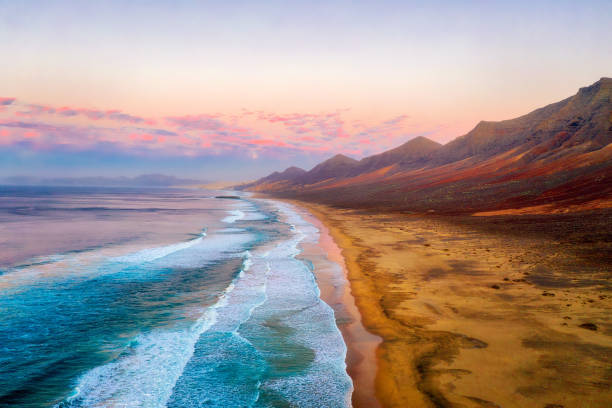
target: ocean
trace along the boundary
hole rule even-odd
[[[163,189],[44,187],[0,187],[0,407],[348,407],[353,386],[346,372],[345,358],[347,350],[331,307],[321,300],[313,265],[301,250],[301,243],[317,243],[319,231],[289,204],[242,195],[240,199],[215,198],[225,192],[190,189]]]

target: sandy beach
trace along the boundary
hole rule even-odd
[[[361,388],[371,382],[365,372],[376,366],[375,395],[383,407],[609,407],[612,400],[612,298],[610,292],[610,243],[604,238],[608,218],[588,218],[590,225],[571,219],[529,218],[501,219],[482,217],[450,218],[368,213],[355,210],[345,210],[309,203],[297,203],[306,208],[324,224],[320,240],[330,256],[343,256],[352,295],[366,330],[383,339],[376,349],[376,362],[369,361],[376,343],[353,341],[354,332],[342,328],[349,350],[347,364],[357,392],[353,400],[355,407],[372,407],[371,388]],[[342,295],[326,293],[333,285],[321,284],[323,297],[338,310],[342,310],[333,299],[347,304]],[[334,242],[326,242],[328,230]]]
[[[334,309],[337,323],[347,345],[347,371],[353,380],[354,388],[352,396],[352,402],[354,407],[367,407],[376,408],[381,406],[375,395],[375,377],[377,370],[376,350],[383,339],[366,330],[362,323],[362,317],[353,297],[348,279],[348,271],[341,250],[331,236],[329,230],[322,222],[307,211],[303,207],[297,206],[298,210],[303,217],[317,227],[320,233],[318,245],[301,243],[302,257],[313,262],[314,270],[318,285],[321,291],[321,298]],[[319,262],[324,257],[332,261],[337,265],[338,269],[331,269],[328,262]]]

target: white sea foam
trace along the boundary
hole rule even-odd
[[[303,220],[288,204],[274,203],[282,219],[291,225],[292,232],[290,237],[247,253],[240,273],[226,289],[213,306],[203,310],[199,319],[187,330],[158,329],[139,336],[134,344],[113,362],[93,369],[80,378],[77,392],[68,403],[74,406],[125,407],[163,407],[176,396],[176,406],[197,405],[197,401],[223,401],[229,407],[233,402],[246,400],[228,394],[222,383],[217,389],[202,388],[190,389],[188,380],[185,391],[181,390],[181,376],[187,375],[185,368],[194,355],[198,341],[204,333],[230,333],[241,340],[234,347],[251,345],[248,327],[266,331],[267,321],[275,320],[294,331],[290,340],[314,351],[314,362],[304,372],[284,378],[269,379],[264,376],[258,379],[254,389],[250,389],[248,398],[256,407],[260,389],[274,390],[296,406],[316,407],[321,406],[350,406],[351,381],[345,371],[346,346],[336,325],[333,310],[319,298],[319,291],[312,273],[303,261],[296,259],[301,241],[318,242],[318,229]],[[235,234],[211,234],[206,240],[206,245],[193,244],[189,247],[159,250],[155,252],[143,252],[128,259],[132,262],[151,262],[182,265],[187,264],[197,251],[209,245],[220,246]],[[224,355],[220,349],[214,348],[208,351],[211,357]],[[249,213],[246,207],[231,214],[235,217]],[[178,401],[186,395],[193,401],[182,405]],[[283,354],[283,350],[274,350],[270,352]],[[205,344],[201,352],[207,353]],[[230,246],[239,242],[233,240]],[[173,388],[177,395],[172,396]]]
[[[301,242],[318,243],[318,229],[313,225],[305,221],[289,204],[277,203],[281,219],[290,224],[295,234],[295,238],[287,242],[280,257],[271,260],[271,272],[268,279],[268,304],[266,310],[260,308],[263,320],[269,317],[267,311],[281,315],[283,324],[297,329],[291,337],[293,341],[315,351],[314,362],[304,374],[267,381],[261,386],[272,389],[281,394],[295,405],[308,407],[337,406],[343,401],[345,406],[350,406],[350,398],[352,391],[352,382],[346,371],[346,346],[339,330],[335,323],[334,313],[330,306],[320,299],[320,292],[313,275],[304,262],[294,258],[299,251],[298,246]],[[282,313],[283,310],[294,311],[291,313]]]
[[[16,266],[7,270],[0,278],[0,288],[5,289],[15,286],[23,286],[39,281],[43,278],[48,282],[53,278],[65,279],[76,278],[93,278],[118,272],[132,265],[149,263],[165,258],[172,259],[171,255],[175,254],[201,244],[203,240],[207,235],[203,230],[196,239],[169,245],[139,250],[122,255],[116,256],[117,248],[101,248],[96,250],[77,253],[58,254],[32,259],[29,265]],[[245,244],[247,240],[253,238],[247,234],[233,234],[232,238],[216,238],[207,242],[206,249],[198,251],[196,260],[202,265],[206,259],[213,260],[218,259],[220,255],[230,244],[235,248]],[[184,255],[182,261],[186,261]]]
[[[299,216],[290,206],[278,203],[277,208],[284,221],[291,222],[292,235],[288,238],[254,251],[251,258],[252,266],[234,283],[234,287],[225,304],[217,309],[217,321],[208,329],[208,335],[219,333],[198,346],[198,363],[206,366],[192,367],[192,371],[184,373],[185,381],[177,383],[171,406],[183,407],[198,406],[198,401],[209,401],[211,407],[243,406],[245,400],[257,401],[262,389],[274,390],[296,406],[307,407],[334,406],[350,406],[352,383],[346,372],[346,347],[335,321],[333,310],[318,297],[320,293],[312,273],[304,262],[295,258],[300,252],[299,245],[301,241],[318,242],[318,230]],[[257,359],[246,348],[243,355],[250,356],[245,365],[244,381],[253,381],[252,374],[247,368],[261,359],[285,356],[285,349],[271,349],[264,343],[282,340],[271,338],[261,343],[263,337],[276,335],[269,328],[269,323],[289,328],[294,334],[290,336],[290,341],[314,351],[314,363],[303,372],[282,378],[273,379],[265,377],[265,370],[261,372],[255,388],[245,389],[242,385],[240,393],[230,392],[231,384],[225,384],[223,374],[214,372],[224,363],[216,362],[216,358],[236,358],[234,350],[237,344],[230,337],[222,337],[222,333],[229,333],[242,339],[244,346],[263,346],[265,350],[256,350]],[[198,378],[206,383],[206,387],[198,386]]]
[[[257,210],[246,210],[245,213],[243,220],[246,221],[257,221],[267,219],[267,216],[261,212]]]
[[[199,237],[188,241],[155,248],[149,248],[123,256],[113,258],[114,261],[128,263],[137,263],[150,262],[167,256],[175,252],[189,248],[202,242],[202,241],[207,235],[205,231],[201,232]]]
[[[251,202],[244,200],[236,202],[232,204],[235,209],[229,211],[229,215],[222,219],[223,222],[232,224],[238,221],[256,221],[263,220],[268,217],[262,212]]]
[[[193,354],[195,345],[199,337],[217,322],[218,310],[227,304],[228,295],[234,290],[236,284],[232,283],[225,290],[214,305],[204,310],[200,318],[187,330],[168,330],[160,329],[138,336],[133,345],[113,362],[94,368],[80,378],[75,394],[66,402],[69,406],[88,407],[161,407],[165,406],[172,392],[173,387],[183,371],[185,366]],[[248,270],[251,264],[248,251],[242,269],[241,274]]]
[[[238,233],[243,232],[246,230],[242,228],[233,228],[227,227],[229,228],[224,228],[218,231],[220,233]]]
[[[244,218],[246,214],[242,211],[238,210],[230,210],[230,215],[222,219],[222,222],[229,223],[233,223]]]

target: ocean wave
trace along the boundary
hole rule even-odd
[[[226,306],[228,295],[236,288],[233,281],[221,294],[215,304],[205,309],[196,322],[188,330],[172,330],[156,329],[147,334],[140,334],[123,353],[115,361],[92,369],[80,378],[73,396],[55,406],[59,408],[72,407],[164,407],[172,393],[174,385],[183,372],[185,366],[194,353],[194,347],[200,336],[216,323],[219,308]],[[251,255],[247,250],[240,274],[248,270],[251,264]]]
[[[229,215],[221,220],[223,221],[221,222],[229,223],[233,223],[244,218],[245,217],[245,213],[239,210],[231,210]]]
[[[279,216],[286,225],[279,224],[279,240],[245,252],[241,269],[212,306],[200,310],[198,320],[186,329],[157,329],[138,335],[115,361],[91,369],[79,379],[74,394],[56,407],[185,407],[196,406],[225,407],[242,406],[255,408],[269,406],[275,401],[284,401],[287,405],[304,407],[349,406],[352,383],[346,372],[346,347],[336,323],[333,310],[320,299],[320,292],[311,269],[307,263],[295,257],[301,253],[300,244],[304,242],[317,243],[318,231],[313,225],[305,221],[286,203],[273,203]],[[151,262],[156,266],[189,264],[194,255],[207,246],[195,247],[205,235],[190,241],[159,249],[138,252],[114,261],[120,264]],[[216,253],[224,247],[236,248],[243,238],[226,241],[235,234],[211,234],[206,241]],[[231,214],[245,216],[249,210],[244,207]]]
[[[123,256],[113,258],[112,261],[127,263],[141,263],[154,261],[167,256],[171,254],[191,247],[200,243],[207,236],[205,228],[197,238],[184,242],[169,245],[155,248],[149,248]]]
[[[346,346],[336,325],[333,310],[319,298],[320,293],[311,269],[295,256],[301,253],[298,245],[305,239],[318,241],[317,229],[305,221],[288,206],[279,205],[278,210],[287,223],[291,222],[291,235],[269,247],[260,248],[253,252],[251,269],[238,280],[225,305],[219,308],[216,322],[197,342],[195,352],[176,385],[168,407],[199,407],[204,401],[208,407],[228,407],[232,406],[265,407],[284,400],[287,405],[300,407],[349,406],[352,383],[346,372]]]

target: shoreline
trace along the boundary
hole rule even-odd
[[[303,251],[302,256],[312,261],[321,299],[333,309],[336,316],[337,325],[344,339],[347,348],[346,363],[346,371],[353,381],[352,406],[356,408],[378,408],[382,407],[376,395],[375,378],[378,371],[378,361],[376,355],[378,347],[382,342],[382,338],[368,331],[363,324],[363,317],[357,305],[353,294],[346,261],[342,254],[343,249],[336,242],[332,232],[323,219],[323,215],[301,203],[290,201],[303,218],[317,227],[319,231],[318,251],[307,244],[301,243]],[[338,271],[331,271],[321,265],[317,265],[316,257],[322,255],[341,268],[342,281],[338,281]]]
[[[581,404],[604,408],[612,398],[612,385],[608,368],[612,360],[612,298],[609,294],[609,261],[605,256],[608,240],[599,242],[601,256],[593,256],[593,233],[608,224],[605,217],[551,219],[531,217],[491,222],[484,217],[420,217],[389,213],[366,213],[358,210],[333,208],[320,204],[289,201],[318,219],[341,251],[351,291],[365,328],[382,339],[375,351],[375,379],[373,393],[383,407],[470,407],[577,406]],[[356,348],[355,344],[347,341],[347,347]]]

